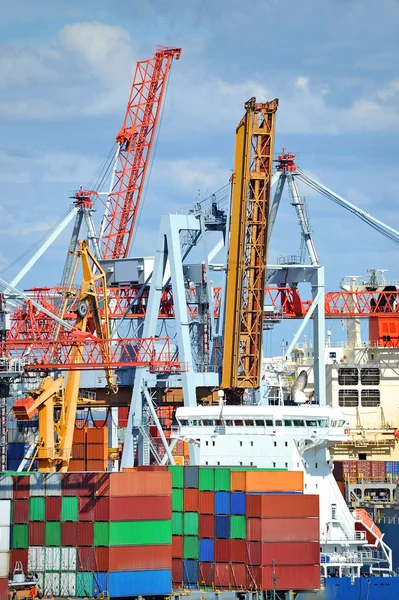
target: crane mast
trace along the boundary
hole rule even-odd
[[[116,138],[117,146],[116,162],[112,187],[107,203],[100,234],[102,242],[104,259],[127,258],[144,186],[145,179],[167,82],[168,76],[173,58],[180,59],[181,48],[158,47],[153,58],[137,63],[134,79],[123,125]]]
[[[224,350],[221,388],[235,390],[259,387],[261,367],[267,244],[267,233],[272,175],[275,117],[278,105],[278,99],[265,103],[257,103],[255,98],[251,98],[245,105],[246,112],[236,131],[234,170],[232,181],[232,199],[225,311]]]

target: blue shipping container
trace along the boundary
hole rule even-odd
[[[215,538],[222,539],[228,539],[230,536],[230,516],[215,516]]]
[[[198,584],[198,561],[196,560],[189,559],[183,561],[183,580],[185,584]]]
[[[231,492],[231,515],[246,515],[246,496],[244,492]]]
[[[230,493],[225,491],[216,491],[215,494],[215,515],[230,515]]]
[[[199,539],[199,560],[202,562],[214,562],[214,539]]]
[[[96,572],[94,573],[93,584],[93,596],[97,596],[103,592],[108,591],[108,573],[106,572]]]
[[[391,475],[394,477],[398,477],[399,475],[399,462],[397,461],[387,461],[386,464],[386,473],[387,475]]]
[[[148,570],[144,571],[111,572],[109,575],[109,593],[110,597],[129,597],[141,595],[145,596],[150,595],[169,595],[172,590],[172,579],[171,570]]]
[[[184,467],[184,488],[193,488],[198,489],[199,483],[199,467],[197,466],[188,466]]]

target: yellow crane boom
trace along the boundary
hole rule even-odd
[[[63,375],[57,378],[49,377],[45,378],[40,387],[29,396],[18,400],[14,403],[13,410],[18,420],[28,420],[38,412],[38,422],[39,442],[36,456],[38,461],[38,470],[46,472],[54,471],[67,472],[71,455],[73,436],[77,407],[81,401],[78,397],[81,371],[77,370],[70,370],[66,378],[65,389]],[[77,317],[75,327],[76,342],[72,349],[70,361],[78,364],[82,362],[81,348],[87,328],[89,315],[93,322],[93,328],[98,338],[103,340],[102,354],[106,363],[111,361],[110,334],[105,273],[91,252],[86,241],[80,241],[72,274],[61,315],[64,316],[79,264],[82,268],[82,282],[76,312]],[[108,390],[112,393],[116,393],[118,388],[113,370],[107,366],[105,370]],[[100,294],[104,303],[100,311]],[[55,417],[55,407],[59,416]]]
[[[259,388],[261,369],[264,303],[267,249],[267,230],[269,217],[275,123],[275,116],[278,105],[278,99],[264,103],[257,103],[255,98],[251,98],[245,105],[246,112],[236,131],[234,170],[232,181],[232,195],[229,250],[227,269],[227,282],[225,312],[223,366],[221,387],[225,389]]]

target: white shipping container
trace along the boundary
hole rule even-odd
[[[0,500],[0,526],[10,526],[11,524],[11,500]]]
[[[6,475],[0,475],[0,499],[5,499],[12,500],[13,498],[13,481],[12,476]]]
[[[0,552],[8,552],[10,548],[10,526],[0,526]]]
[[[45,496],[44,474],[42,473],[33,472],[30,476],[30,496],[33,497],[37,497],[37,496],[41,497]]]
[[[0,552],[0,578],[8,578],[9,572],[9,552]]]
[[[37,572],[44,571],[44,559],[45,551],[44,547],[30,546],[28,550],[28,571],[33,572]]]
[[[61,496],[61,473],[47,473],[45,476],[45,496]]]
[[[60,596],[60,572],[52,573],[46,572],[44,575],[44,586],[43,593],[48,596],[52,594],[55,596]]]
[[[71,597],[75,596],[76,590],[76,573],[69,572],[71,573],[61,573],[60,582],[60,595],[63,597]]]
[[[8,443],[23,443],[38,442],[38,434],[35,429],[29,428],[21,431],[17,428],[13,428],[8,430]]]
[[[61,548],[61,567],[62,571],[76,571],[77,563],[77,548],[71,547]]]
[[[44,561],[45,567],[45,571],[61,571],[61,548],[53,547],[45,547],[45,556]]]

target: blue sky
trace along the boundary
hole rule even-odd
[[[121,125],[136,61],[151,56],[157,44],[182,46],[182,58],[173,64],[163,119],[150,181],[132,253],[151,254],[161,213],[189,208],[199,191],[203,197],[226,184],[232,168],[235,128],[243,112],[243,103],[254,94],[260,100],[281,99],[277,118],[276,149],[284,146],[297,153],[301,168],[353,202],[399,230],[397,175],[399,146],[398,0],[285,0],[253,0],[249,3],[242,0],[68,0],[16,0],[3,6],[0,30],[0,183],[1,187],[0,224],[0,270],[9,264],[43,235],[68,210],[70,192],[89,181],[112,147],[115,136]],[[342,274],[365,274],[367,267],[387,268],[390,277],[399,276],[396,246],[342,210],[302,186],[301,193],[307,197],[316,248],[326,269],[327,289],[337,289]],[[66,232],[20,286],[53,284],[59,281],[70,231]],[[296,220],[286,196],[270,249],[270,258],[298,252]],[[3,274],[9,280],[16,271],[16,266]]]

